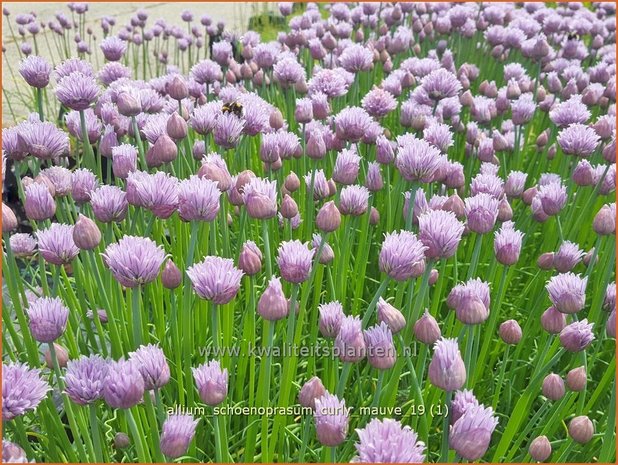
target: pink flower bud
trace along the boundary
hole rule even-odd
[[[101,240],[101,233],[95,222],[91,219],[80,214],[72,232],[74,244],[82,250],[93,250],[98,246]]]
[[[578,416],[572,419],[569,424],[568,429],[569,434],[574,441],[581,444],[585,444],[591,440],[593,436],[594,432],[594,426],[590,419],[586,416],[582,415],[583,416]]]

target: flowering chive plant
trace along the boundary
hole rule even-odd
[[[608,3],[359,3],[281,3],[267,6],[277,32],[233,31],[209,15],[209,4],[194,5],[174,18],[156,19],[144,8],[124,22],[110,15],[93,21],[87,3],[74,3],[50,18],[4,10],[4,71],[15,87],[4,95],[2,145],[3,319],[2,462],[409,462],[615,462],[616,46],[615,5]]]

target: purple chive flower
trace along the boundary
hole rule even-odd
[[[37,341],[43,343],[51,343],[58,339],[65,331],[69,314],[69,310],[59,298],[55,298],[41,297],[30,303],[27,311],[29,319],[29,327],[33,337]]]
[[[70,263],[79,253],[80,249],[75,244],[73,240],[73,226],[59,223],[53,223],[46,229],[40,230],[35,234],[38,242],[39,252],[47,262],[56,265],[62,265]]]
[[[137,170],[138,151],[135,147],[129,144],[122,144],[111,148],[112,158],[112,167],[114,176],[124,179],[128,177],[130,173]]]
[[[508,176],[506,181],[504,185],[504,191],[507,196],[512,198],[519,197],[523,194],[525,187],[525,183],[527,178],[527,174],[519,171],[511,171]]]
[[[281,272],[282,278],[288,282],[298,284],[304,282],[309,276],[312,267],[312,263],[315,251],[309,248],[306,243],[296,240],[282,242],[279,247],[276,260]]]
[[[397,108],[397,101],[393,95],[387,91],[379,88],[374,88],[364,96],[361,102],[361,106],[367,113],[375,118],[382,118]]]
[[[100,47],[105,59],[112,62],[116,62],[121,60],[125,53],[127,49],[127,45],[125,41],[116,36],[109,36],[101,41]]]
[[[144,172],[137,171],[130,172],[127,178],[127,201],[137,206],[140,206],[149,210],[156,216],[163,219],[169,218],[176,210],[178,206],[178,187],[179,183],[177,179],[162,171],[158,171],[152,175]]]
[[[574,95],[568,100],[557,105],[549,112],[550,120],[559,127],[563,128],[575,123],[584,124],[590,119],[590,112],[584,103],[582,103],[580,95]]]
[[[427,95],[433,100],[440,100],[446,98],[457,96],[462,87],[461,84],[455,75],[442,67],[431,72],[422,79],[421,83],[421,87]]]
[[[389,327],[386,323],[382,322],[364,331],[364,335],[368,362],[373,367],[380,370],[384,370],[392,368],[396,361],[396,349],[393,342],[392,333]]]
[[[98,188],[99,184],[97,179],[93,172],[86,168],[81,168],[73,171],[71,179],[72,184],[71,189],[71,194],[76,203],[81,204],[88,203],[91,198],[91,193]]]
[[[212,60],[206,59],[195,64],[191,69],[190,74],[199,84],[204,84],[209,85],[222,80],[223,76],[221,66]]]
[[[458,344],[456,339],[448,339],[442,338],[435,343],[434,350],[434,354],[430,363],[428,371],[430,381],[435,386],[446,391],[455,391],[462,388],[466,379],[466,371],[464,363],[459,350]]]
[[[321,444],[330,447],[335,447],[343,443],[347,435],[349,423],[349,409],[346,409],[345,400],[339,400],[336,396],[327,392],[322,396],[315,400],[315,410],[314,414],[317,437]]]
[[[192,368],[192,370],[200,398],[204,403],[211,406],[215,406],[224,401],[228,391],[228,369],[222,369],[218,361],[212,360],[196,368]]]
[[[63,197],[71,194],[72,186],[72,178],[71,173],[68,169],[61,166],[52,166],[41,171],[42,174],[50,181],[53,186],[56,197]]]
[[[616,306],[616,282],[610,282],[607,287],[604,298],[603,308],[609,311],[615,310]]]
[[[428,143],[427,141],[411,137],[399,148],[395,164],[406,181],[413,182],[419,181],[425,183],[432,182],[445,160],[438,149]]]
[[[589,324],[587,318],[580,321],[576,321],[566,326],[560,333],[559,337],[562,345],[567,351],[574,352],[579,352],[585,350],[588,346],[595,338],[592,330],[594,323]]]
[[[554,254],[553,267],[560,273],[565,273],[570,271],[583,259],[585,252],[579,248],[579,245],[570,241],[564,241],[560,246],[559,250]]]
[[[308,83],[309,94],[313,95],[317,93],[322,93],[326,95],[330,98],[339,97],[345,95],[348,90],[349,84],[346,79],[341,73],[341,69],[322,69],[314,74]]]
[[[81,111],[85,110],[91,106],[95,101],[99,93],[99,87],[93,77],[84,74],[80,72],[76,71],[62,78],[59,82],[56,88],[56,95],[61,103],[72,110]]]
[[[170,377],[170,369],[162,349],[156,345],[150,344],[145,346],[141,346],[134,352],[130,352],[130,361],[132,361],[140,372],[144,380],[144,385],[146,390],[159,389],[166,385],[169,381]]]
[[[24,79],[31,87],[38,88],[44,88],[49,84],[49,80],[52,68],[48,61],[42,57],[30,55],[20,63],[19,71]]]
[[[470,190],[471,197],[481,193],[485,193],[490,195],[495,198],[500,199],[504,191],[503,182],[499,177],[491,173],[480,173],[472,179]]]
[[[102,255],[105,265],[109,268],[116,280],[125,287],[130,288],[134,288],[146,284],[155,280],[159,274],[159,270],[165,259],[165,253],[162,247],[157,245],[154,241],[146,237],[130,236],[124,235],[117,243],[109,244]]]
[[[193,176],[180,182],[179,186],[178,195],[179,202],[178,207],[178,211],[181,218],[186,221],[192,221],[196,220],[205,221],[213,221],[216,217],[219,211],[220,205],[219,200],[222,192],[217,188],[217,183],[205,178],[201,178],[197,176]]]
[[[592,127],[583,124],[575,123],[563,129],[558,134],[557,139],[558,143],[565,154],[578,156],[581,157],[588,157],[592,155],[596,149],[600,141],[600,138]]]
[[[186,414],[187,415],[178,414],[176,415],[169,415],[162,425],[162,432],[160,438],[160,450],[166,456],[171,459],[178,458],[186,453],[192,440],[195,435],[195,431],[200,419],[194,420],[192,415]]]
[[[482,405],[472,405],[467,408],[463,414],[451,427],[449,433],[449,446],[456,451],[458,455],[467,460],[471,461],[475,461],[481,458],[486,452],[489,446],[492,434],[498,424],[498,420],[491,407],[486,408]]]
[[[337,137],[341,140],[356,143],[360,141],[364,136],[373,122],[372,118],[364,109],[357,107],[346,107],[337,114],[334,119]]]
[[[467,220],[467,225],[470,230],[479,234],[484,234],[492,230],[497,219],[498,213],[499,200],[489,194],[484,193],[480,193],[476,195],[465,199],[465,212]]]
[[[355,444],[358,455],[352,462],[365,463],[422,463],[426,460],[425,444],[418,440],[418,435],[408,426],[403,426],[399,421],[386,418],[382,420],[373,418],[363,429],[356,429],[360,441]]]
[[[78,359],[68,361],[66,372],[64,378],[65,388],[65,392],[72,401],[80,405],[86,405],[91,404],[103,397],[103,389],[108,373],[108,362],[97,354],[88,356],[82,356]]]
[[[35,182],[25,187],[25,198],[24,207],[26,215],[29,219],[37,221],[43,221],[52,218],[56,211],[56,204],[46,185]]]
[[[452,424],[456,422],[465,412],[469,407],[478,406],[479,403],[472,391],[463,389],[465,390],[457,391],[455,393],[453,399],[451,403],[451,410],[450,423]]]
[[[245,123],[245,119],[238,118],[235,114],[231,113],[222,113],[217,117],[213,134],[215,143],[219,146],[225,149],[233,149],[238,143],[241,135],[242,135]]]
[[[567,194],[566,187],[559,182],[550,182],[540,186],[537,195],[533,198],[540,203],[542,210],[545,215],[552,216],[557,215],[565,205],[567,200]]]
[[[257,307],[257,311],[260,316],[266,320],[272,321],[276,321],[286,317],[288,315],[289,309],[288,301],[283,291],[280,278],[275,276],[272,276],[265,290],[260,297]]]
[[[222,40],[217,42],[212,43],[212,56],[214,60],[222,66],[228,66],[229,62],[232,57],[232,47],[231,43],[225,40]]]
[[[546,285],[546,289],[555,308],[559,311],[566,314],[576,313],[583,309],[585,305],[585,294],[588,278],[586,277],[582,278],[578,275],[570,272],[553,276]]]
[[[305,68],[294,58],[290,56],[287,56],[275,63],[273,67],[273,76],[284,90],[294,85],[299,82],[304,81],[305,75]]]
[[[10,246],[13,253],[16,257],[23,258],[28,258],[32,256],[35,252],[37,247],[37,243],[35,239],[30,234],[26,233],[16,233],[10,236]]]
[[[519,126],[525,124],[531,120],[534,115],[537,106],[534,100],[532,93],[525,93],[515,100],[511,102],[511,107],[513,124]]]
[[[276,216],[277,210],[277,206],[276,202],[277,196],[277,185],[276,181],[270,181],[263,179],[254,177],[247,183],[244,186],[242,194],[243,201],[247,209],[249,216],[259,219],[268,219]]]
[[[383,242],[379,257],[379,264],[380,270],[396,281],[404,281],[411,278],[420,276],[425,271],[425,258],[424,254],[427,248],[417,237],[414,233],[403,230],[398,232],[387,233]]]
[[[368,209],[369,191],[365,186],[352,185],[351,186],[347,186],[341,190],[339,208],[341,214],[346,215],[359,216],[365,213]]]
[[[337,338],[342,322],[345,317],[342,305],[337,301],[333,301],[333,302],[322,304],[318,307],[319,313],[319,330],[323,337],[331,339]]]
[[[231,301],[236,295],[240,286],[241,279],[244,273],[235,267],[233,260],[214,256],[206,256],[203,261],[194,265],[187,269],[187,273],[193,285],[195,291],[200,298],[212,301],[214,304],[223,305]]]
[[[463,223],[458,220],[455,214],[449,211],[439,210],[430,210],[419,216],[419,239],[426,247],[425,254],[427,258],[432,259],[449,258],[455,254],[465,228]]]
[[[342,319],[340,328],[335,340],[335,348],[340,359],[344,362],[357,362],[363,359],[366,353],[366,346],[361,327],[361,320],[355,316],[347,316]]]
[[[6,421],[22,415],[29,410],[34,410],[46,396],[47,392],[52,388],[41,378],[39,369],[30,369],[27,365],[19,363],[2,364],[2,419]]]
[[[423,130],[423,140],[425,140],[440,150],[441,152],[446,153],[453,144],[453,136],[448,125],[443,124],[437,123],[432,123]]]
[[[17,126],[19,145],[28,153],[39,159],[44,160],[55,159],[69,152],[69,139],[67,134],[58,128],[53,123],[45,122],[25,122]]]
[[[447,301],[448,306],[455,309],[457,318],[465,324],[479,324],[486,320],[489,315],[490,303],[490,296],[489,285],[478,278],[476,278],[454,287],[449,294]]]
[[[104,185],[91,192],[90,201],[95,218],[104,223],[124,221],[128,208],[128,203],[126,199],[126,193],[116,186]]]
[[[136,405],[142,400],[145,390],[143,378],[136,365],[133,361],[119,360],[108,363],[108,375],[104,382],[103,393],[103,397],[106,403],[111,407],[117,409],[128,409]]]
[[[29,463],[27,455],[25,451],[17,444],[4,439],[2,441],[2,463]]]
[[[373,62],[373,52],[364,46],[359,44],[350,44],[344,49],[339,57],[339,62],[344,69],[349,72],[354,73],[371,69]]]
[[[337,156],[333,172],[332,179],[336,182],[347,185],[353,184],[358,176],[361,158],[358,154],[355,149],[343,149]]]
[[[502,265],[514,265],[518,260],[520,255],[524,233],[514,229],[514,222],[508,221],[502,224],[501,229],[495,232],[494,247],[496,258]]]
[[[323,170],[320,169],[315,171],[313,182],[313,196],[314,200],[324,199],[330,196],[330,189],[325,175]],[[312,176],[311,173],[307,173],[304,177],[305,182],[308,189],[310,189]]]

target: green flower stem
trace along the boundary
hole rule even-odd
[[[97,415],[96,406],[94,403],[89,405],[90,422],[91,432],[93,438],[95,453],[95,458],[97,462],[102,463],[104,462],[103,452],[102,451],[100,434],[98,424],[98,420]]]
[[[298,463],[305,463],[305,459],[304,459],[307,447],[309,440],[309,436],[311,425],[311,416],[305,415],[302,421],[302,441],[301,448],[299,454],[299,458]]]
[[[373,396],[373,400],[371,406],[373,408],[378,407],[380,403],[380,396],[382,389],[384,378],[385,373],[384,370],[379,370],[378,377],[378,378],[375,391]]]
[[[443,463],[448,463],[448,454],[449,446],[448,442],[449,432],[449,420],[451,409],[451,404],[453,393],[452,391],[447,391],[445,403],[447,411],[443,416],[442,429],[442,440],[440,462]]]
[[[405,357],[410,373],[412,384],[412,389],[415,401],[421,406],[423,403],[423,396],[421,390],[419,381],[410,355],[406,353]],[[427,446],[428,442],[428,424],[426,415],[420,415],[421,419],[421,427],[419,431],[421,437]],[[402,357],[405,352],[406,345],[400,332],[397,334],[401,347]],[[427,348],[423,345],[423,349]],[[422,365],[424,369],[424,361]]]
[[[475,237],[475,241],[473,253],[471,260],[470,267],[468,268],[467,279],[468,281],[475,276],[478,265],[480,253],[481,252],[484,235],[478,234]]]
[[[138,125],[135,116],[131,116],[131,122],[134,135],[134,139],[138,148],[139,158],[142,170],[147,170],[147,165],[145,157],[145,153],[143,143],[140,134]]]
[[[43,107],[43,100],[42,89],[40,88],[36,88],[36,99],[38,114],[41,121],[43,122],[45,121]]]
[[[267,407],[270,402],[271,364],[272,366],[272,351],[275,329],[275,322],[267,320],[263,320],[263,333],[266,337],[263,341],[262,346],[266,351],[265,358],[262,362],[260,368],[260,374],[258,384],[257,406]],[[267,463],[271,461],[268,457],[268,419],[266,415],[261,420],[262,426],[261,440],[262,446],[262,459],[263,463]]]
[[[352,362],[344,362],[343,365],[342,370],[340,374],[337,386],[336,393],[337,397],[342,398],[345,388],[352,366]]]
[[[146,454],[146,448],[144,442],[144,433],[139,429],[137,424],[132,410],[138,408],[133,406],[133,409],[126,409],[125,411],[127,422],[133,438],[137,452],[138,461],[142,463],[146,463],[150,461]]]
[[[492,402],[492,407],[495,412],[498,404],[503,383],[507,365],[509,360],[509,355],[510,345],[506,345],[506,349],[505,350],[501,368],[494,394]]]
[[[142,321],[140,304],[140,300],[141,286],[131,289],[131,310],[133,330],[133,345],[134,349],[139,348],[142,344],[143,339],[142,336]]]
[[[272,259],[270,247],[269,232],[269,225],[267,220],[261,220],[262,233],[264,244],[264,251],[265,251],[264,255],[266,258],[266,270],[267,274],[266,276],[268,280],[272,275]]]
[[[367,326],[379,299],[387,288],[390,281],[390,277],[386,276],[380,285],[368,307],[363,318],[362,323],[362,327],[366,328]]]

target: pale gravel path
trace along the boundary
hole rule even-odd
[[[117,24],[114,30],[118,30],[118,26],[125,25],[137,10],[144,9],[149,13],[148,25],[160,17],[173,24],[184,25],[179,14],[186,9],[193,11],[196,23],[203,14],[209,14],[215,22],[224,21],[227,28],[241,33],[246,30],[249,18],[255,14],[274,7],[274,3],[240,2],[215,2],[211,3],[185,2],[180,3],[130,2],[110,3],[98,2],[89,4],[89,10],[87,14],[87,25],[92,26],[99,44],[102,36],[99,24],[101,18],[108,15],[116,18]],[[7,50],[2,63],[2,87],[9,94],[15,113],[23,116],[28,111],[16,96],[16,92],[20,92],[26,98],[30,98],[29,90],[17,72],[20,56],[16,44],[12,38],[4,16],[2,25],[3,43]],[[32,3],[22,2],[2,2],[2,6],[10,9],[13,26],[16,33],[15,15],[21,13],[36,12],[38,19],[47,23],[60,10],[70,17],[70,12],[66,6],[66,2]],[[3,94],[3,126],[12,125],[13,121]],[[50,57],[50,51],[43,36],[37,37],[41,56]],[[54,45],[50,42],[54,61],[58,60]],[[7,59],[10,63],[15,77],[13,81],[7,65]],[[47,37],[51,41],[51,32],[46,30]],[[103,62],[100,54],[99,63]],[[93,56],[91,62],[96,63]]]

